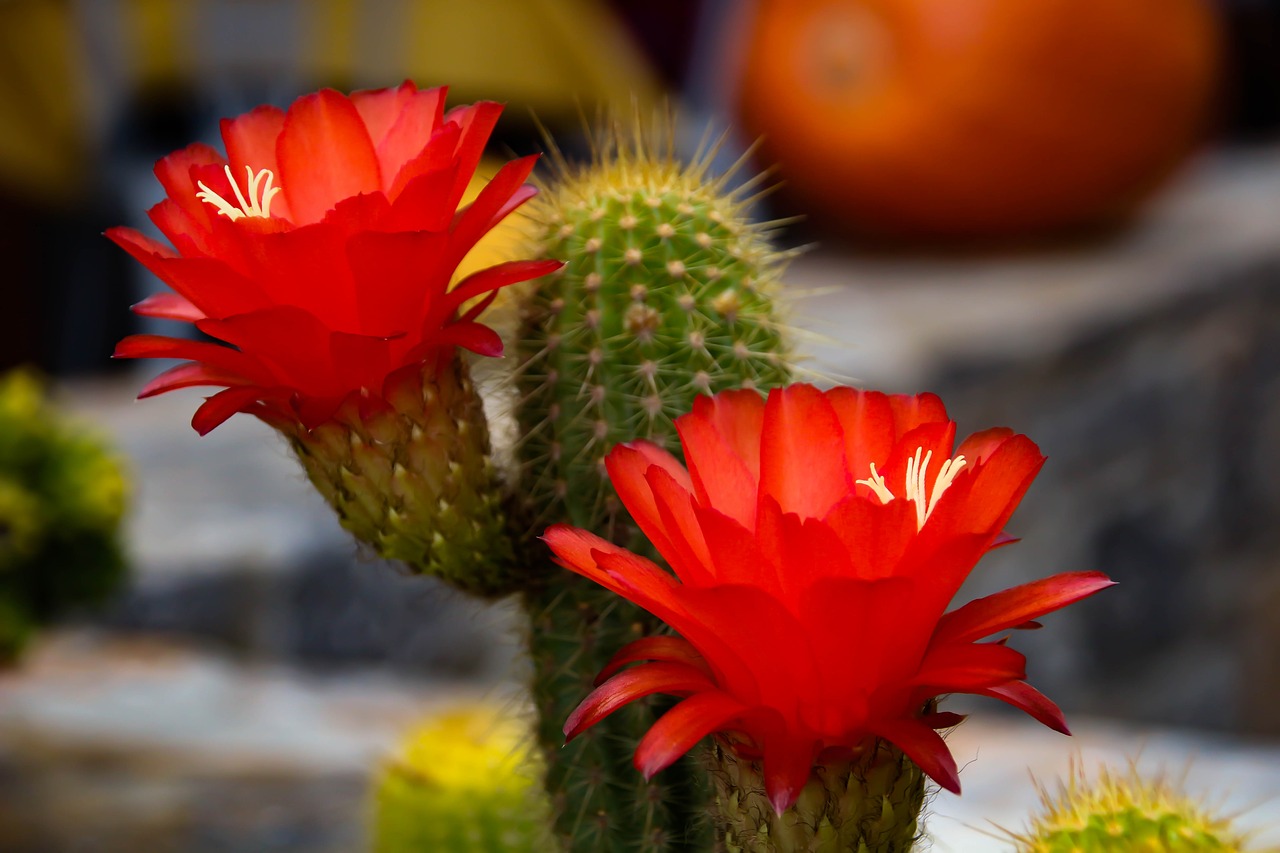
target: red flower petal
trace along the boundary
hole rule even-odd
[[[1023,681],[1014,681],[999,685],[979,691],[979,695],[990,696],[1001,700],[1023,711],[1046,726],[1065,735],[1071,735],[1066,722],[1058,706],[1030,685]]]
[[[722,729],[734,719],[749,710],[742,703],[720,691],[707,691],[691,696],[678,704],[659,719],[642,738],[635,752],[634,765],[648,779],[676,761],[707,735]]]
[[[196,411],[192,420],[192,425],[201,436],[205,435],[238,412],[251,411],[265,395],[264,389],[256,387],[233,387],[220,392],[207,399]]]
[[[352,92],[350,98],[365,125],[374,147],[378,148],[402,112],[407,107],[419,90],[411,81],[407,80],[399,86],[373,90],[363,90]],[[445,91],[443,87],[437,90],[426,90],[438,93],[442,102]]]
[[[174,293],[163,292],[150,295],[130,308],[134,313],[142,316],[183,321],[191,323],[205,318],[205,314],[184,297]]]
[[[689,462],[689,471],[697,501],[704,506],[711,506],[750,529],[754,527],[760,467],[760,441],[765,405],[759,394],[749,390],[722,393],[713,398],[700,397],[695,400],[692,413],[676,418],[675,425]]]
[[[318,221],[340,200],[366,192],[379,191],[382,187],[378,159],[363,121],[351,101],[334,90],[323,90],[296,100],[287,113],[277,144],[280,169],[279,182],[294,219],[299,225]]]
[[[1011,588],[973,601],[944,616],[939,622],[934,638],[934,644],[972,642],[1059,609],[1111,586],[1115,583],[1101,573],[1092,571],[1060,574]]]
[[[196,363],[186,363],[175,366],[161,373],[148,382],[138,394],[138,398],[142,399],[180,388],[196,386],[222,386],[245,385],[246,381],[243,377],[233,373],[219,371],[204,364]]]
[[[883,393],[847,388],[837,388],[827,392],[827,398],[838,418],[844,438],[844,445],[847,468],[854,479],[865,479],[869,476],[871,463],[879,465],[887,458],[896,440],[894,409],[889,397]]]
[[[780,815],[794,804],[812,774],[814,761],[817,751],[817,743],[813,738],[795,733],[785,726],[779,726],[765,734],[764,747],[763,771],[766,793],[777,814]]]
[[[374,136],[378,156],[382,169],[383,189],[394,197],[393,186],[403,187],[405,182],[402,178],[401,173],[406,164],[418,157],[424,149],[422,140],[432,140],[442,123],[446,91],[441,88],[413,92],[400,104],[399,113],[382,138]]]
[[[216,260],[179,258],[160,244],[131,229],[125,228],[113,228],[106,231],[106,236],[126,251],[209,317],[223,317],[267,307],[272,303],[255,283],[243,277]]]
[[[470,205],[459,212],[452,230],[454,252],[459,260],[474,247],[475,243],[509,213],[537,193],[534,188],[523,189],[537,161],[536,154],[505,164]]]
[[[930,696],[948,692],[969,693],[988,689],[992,686],[1025,678],[1025,657],[1020,653],[1001,644],[985,643],[983,644],[945,645],[932,647],[921,662],[918,673],[906,683],[920,689],[919,694]]]
[[[774,497],[784,512],[793,512],[805,517],[820,518],[852,490],[853,482],[846,467],[843,453],[832,454],[832,448],[843,448],[843,434],[835,412],[822,393],[811,386],[795,385],[784,389],[771,391],[766,404],[760,452],[760,494]]]
[[[571,740],[581,732],[629,702],[656,693],[682,695],[714,689],[714,685],[703,670],[686,664],[662,661],[640,665],[616,674],[591,692],[569,716],[564,726],[565,740]]]
[[[692,645],[682,638],[668,635],[658,635],[639,639],[628,644],[613,656],[596,678],[595,684],[599,685],[628,664],[643,661],[662,661],[686,664],[702,670],[710,677],[711,673],[705,661]]]
[[[912,719],[878,720],[873,727],[874,734],[888,740],[904,752],[922,771],[948,791],[958,795],[961,791],[956,763],[945,742],[934,729],[920,721]]]

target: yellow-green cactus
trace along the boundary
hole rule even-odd
[[[1249,849],[1246,835],[1234,828],[1232,817],[1216,814],[1203,803],[1187,796],[1162,775],[1144,777],[1132,764],[1124,774],[1103,767],[1091,782],[1078,762],[1054,792],[1041,788],[1042,809],[1026,832],[1013,835],[1017,853],[1214,853],[1243,853]]]
[[[376,781],[373,806],[374,853],[548,853],[548,810],[536,781],[540,771],[529,744],[529,732],[523,723],[486,706],[458,709],[430,721],[409,735],[400,753],[385,763]]]
[[[119,528],[127,504],[128,486],[121,461],[105,444],[74,426],[48,401],[40,381],[30,372],[16,371],[0,379],[0,661],[17,655],[33,630],[74,606],[100,601],[122,583],[125,567],[119,541]]]

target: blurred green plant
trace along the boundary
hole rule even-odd
[[[1010,833],[1018,853],[1226,853],[1241,853],[1258,849],[1248,846],[1248,837],[1233,826],[1233,816],[1216,814],[1206,803],[1190,798],[1162,774],[1144,777],[1133,762],[1123,774],[1102,766],[1091,782],[1078,760],[1054,793],[1041,786],[1042,809],[1024,834]],[[1274,849],[1256,853],[1277,853]]]
[[[540,774],[526,725],[494,709],[482,705],[453,711],[429,721],[408,735],[399,754],[384,764],[375,783],[373,802],[373,850],[378,853],[543,853],[550,849],[549,810],[537,780]]]
[[[15,659],[36,629],[75,606],[99,602],[122,584],[126,569],[118,532],[128,501],[129,485],[120,459],[105,443],[74,425],[49,401],[42,382],[30,371],[16,370],[0,378],[0,663]]]

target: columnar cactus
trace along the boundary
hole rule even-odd
[[[1239,853],[1248,849],[1246,836],[1235,829],[1230,818],[1213,814],[1206,806],[1187,797],[1162,776],[1144,778],[1134,766],[1122,775],[1103,768],[1091,784],[1078,764],[1054,794],[1042,789],[1043,809],[1026,832],[1014,836],[1017,853]]]
[[[537,249],[546,257],[567,261],[563,270],[539,281],[522,306],[518,341],[519,502],[514,511],[523,528],[537,534],[551,522],[568,521],[635,548],[642,542],[618,501],[602,467],[605,453],[616,443],[644,437],[678,450],[672,419],[690,409],[696,396],[734,387],[767,388],[787,383],[792,371],[778,309],[779,275],[787,256],[770,247],[768,226],[751,222],[742,194],[708,173],[709,157],[698,157],[687,167],[674,158],[671,145],[615,128],[597,138],[592,163],[573,167],[557,157],[554,175],[532,207]],[[705,774],[685,763],[647,784],[630,764],[636,740],[653,720],[653,710],[641,703],[621,711],[596,730],[562,749],[564,721],[609,657],[625,643],[659,629],[651,616],[577,576],[556,570],[534,579],[523,599],[530,615],[540,739],[549,756],[548,783],[556,808],[557,832],[570,852],[707,850]],[[544,545],[526,542],[527,563],[546,565]]]
[[[373,848],[376,853],[544,853],[547,849],[547,805],[535,783],[537,772],[523,723],[485,705],[448,712],[411,733],[400,752],[384,764],[375,783],[373,801]]]
[[[98,440],[74,427],[47,400],[39,381],[27,372],[14,372],[0,379],[0,663],[17,655],[33,630],[72,607],[100,601],[123,582],[125,566],[119,541],[119,528],[127,503],[128,485],[120,459]]]

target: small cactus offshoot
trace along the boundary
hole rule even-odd
[[[1246,853],[1248,837],[1233,826],[1232,816],[1217,815],[1204,803],[1188,797],[1163,775],[1145,777],[1132,765],[1122,774],[1103,767],[1091,782],[1077,761],[1054,793],[1041,786],[1042,810],[1025,833],[1011,834],[1017,853],[1211,853]]]
[[[16,657],[34,630],[75,606],[97,603],[120,586],[126,572],[118,534],[130,491],[121,461],[102,442],[75,427],[48,401],[40,381],[33,374],[19,370],[0,378],[0,662]]]
[[[451,711],[425,724],[408,736],[399,754],[383,765],[375,784],[373,807],[373,850],[377,853],[545,853],[549,848],[547,806],[535,781],[540,770],[530,749],[526,726],[493,708],[478,706]]]

